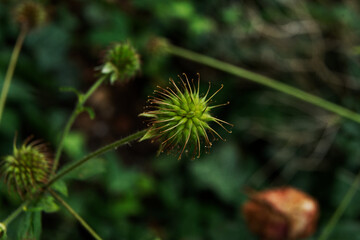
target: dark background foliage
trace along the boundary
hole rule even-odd
[[[224,88],[215,99],[219,103],[228,101],[232,104],[217,110],[216,115],[235,125],[232,135],[216,128],[228,141],[216,142],[210,152],[194,162],[189,155],[178,162],[175,156],[164,154],[156,157],[157,145],[149,142],[134,143],[92,161],[71,176],[67,200],[104,239],[154,239],[157,235],[163,239],[234,239],[256,239],[247,229],[241,213],[241,204],[246,200],[245,189],[250,188],[258,190],[276,186],[292,185],[309,193],[319,200],[321,214],[317,236],[340,202],[360,168],[360,127],[355,123],[341,119],[326,111],[261,86],[190,61],[171,56],[152,55],[147,49],[148,40],[155,36],[162,36],[177,45],[245,68],[279,80],[359,112],[360,67],[359,63],[360,3],[353,0],[333,1],[249,0],[235,1],[204,0],[192,1],[144,0],[70,1],[45,1],[50,17],[45,26],[32,32],[26,39],[15,73],[0,129],[0,155],[11,154],[14,135],[18,133],[17,144],[31,134],[56,148],[60,134],[76,100],[75,94],[58,91],[61,86],[72,86],[85,91],[96,79],[95,68],[100,65],[105,50],[111,43],[129,41],[139,50],[142,62],[142,72],[129,82],[101,86],[89,100],[87,105],[95,109],[96,118],[92,121],[86,113],[80,115],[66,141],[62,164],[79,159],[88,152],[145,127],[145,123],[137,115],[143,111],[147,97],[157,85],[166,86],[169,77],[175,78],[183,72],[194,78],[200,72],[204,93],[210,81],[214,90],[224,83]],[[43,215],[42,239],[89,239],[90,235],[63,209],[55,213]],[[0,5],[0,77],[2,82],[19,29],[11,18],[11,9],[17,1],[1,0]],[[360,235],[359,208],[357,193],[330,239],[356,239]],[[0,187],[0,217],[4,218],[21,203],[2,183]],[[22,218],[10,225],[9,236],[15,236]]]

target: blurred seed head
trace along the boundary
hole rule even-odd
[[[20,3],[15,7],[14,12],[14,17],[16,21],[17,22],[21,25],[29,29],[30,30],[38,27],[44,24],[46,20],[47,16],[46,10],[45,9],[40,3],[32,1],[25,1]]]
[[[31,138],[32,137],[28,137],[25,141],[21,147],[17,148],[14,142],[14,146],[13,155],[6,156],[3,161],[1,171],[4,178],[9,188],[13,188],[16,192],[17,191],[21,198],[31,197],[33,191],[37,189],[47,182],[49,177],[52,161],[50,160],[49,153],[45,144],[38,140],[30,142]]]
[[[140,70],[140,59],[139,55],[129,42],[125,43],[117,43],[112,46],[106,53],[106,55],[104,59],[104,63],[101,68],[101,73],[109,78],[110,82],[113,83],[116,81],[120,81],[122,82],[134,77],[136,73]]]
[[[317,201],[305,193],[291,187],[283,187],[279,188],[271,189],[256,193],[250,196],[250,200],[244,204],[242,209],[247,223],[251,231],[260,236],[264,240],[294,240],[308,237],[315,232],[319,213],[319,209]]]
[[[150,53],[157,54],[164,54],[168,51],[167,50],[170,43],[169,42],[166,38],[156,37],[154,37],[150,39],[147,45],[147,49],[148,49]]]
[[[150,96],[148,101],[149,105],[147,106],[148,110],[139,115],[150,118],[149,129],[141,140],[149,139],[160,140],[161,143],[159,152],[168,151],[175,151],[180,153],[179,158],[180,160],[184,151],[193,151],[193,156],[200,157],[201,142],[205,141],[205,147],[210,148],[212,144],[208,134],[209,132],[213,137],[213,139],[219,138],[224,140],[210,125],[211,122],[215,122],[230,133],[230,131],[225,128],[223,124],[232,125],[211,115],[211,109],[229,104],[229,102],[217,105],[210,105],[212,99],[223,87],[223,86],[210,96],[210,84],[205,96],[200,96],[200,75],[198,74],[197,87],[194,83],[192,78],[191,83],[184,73],[185,81],[179,76],[180,80],[180,87],[170,78],[171,87],[162,88],[158,86],[158,90],[153,91],[157,96]]]

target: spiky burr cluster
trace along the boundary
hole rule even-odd
[[[19,195],[23,198],[29,197],[36,190],[48,181],[48,179],[51,167],[51,158],[49,157],[49,153],[45,144],[38,140],[30,142],[31,138],[28,138],[19,149],[14,145],[13,154],[5,157],[2,163],[2,174],[5,180],[9,187],[17,191]]]
[[[217,137],[224,140],[210,125],[211,122],[215,122],[227,131],[223,124],[232,125],[211,115],[211,110],[217,107],[229,104],[229,102],[217,105],[210,105],[212,98],[223,88],[223,84],[216,92],[209,96],[210,90],[210,84],[205,96],[200,96],[200,76],[199,73],[196,87],[192,79],[191,83],[184,73],[185,81],[179,76],[181,83],[181,88],[176,84],[174,80],[170,79],[170,83],[173,87],[165,87],[167,88],[157,87],[160,89],[153,92],[157,95],[149,98],[149,106],[150,110],[144,112],[139,116],[150,117],[149,130],[141,140],[150,139],[157,139],[161,141],[160,152],[167,150],[174,150],[180,152],[179,160],[185,150],[193,150],[195,156],[200,157],[201,149],[201,143],[205,140],[205,146],[209,148],[213,145],[208,133],[213,135],[214,139]]]

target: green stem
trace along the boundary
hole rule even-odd
[[[89,154],[82,159],[78,161],[72,163],[67,166],[52,178],[49,181],[46,185],[45,188],[47,188],[51,185],[56,181],[63,177],[70,172],[83,164],[89,160],[102,154],[110,150],[115,149],[122,145],[124,145],[130,142],[138,139],[143,136],[146,132],[148,130],[143,130],[121,139],[103,147]]]
[[[78,105],[80,104],[77,104],[70,117],[62,133],[58,147],[55,155],[54,162],[52,170],[52,174],[54,174],[58,166],[59,162],[64,143],[64,141],[70,130],[72,125],[77,117],[78,115]]]
[[[0,99],[0,123],[1,121],[5,104],[9,89],[10,89],[11,82],[13,75],[22,46],[27,33],[27,29],[26,27],[22,27],[13,50],[8,68],[6,74],[1,94]]]
[[[127,144],[140,138],[146,133],[147,129],[140,131],[133,134],[129,136],[102,147],[86,156],[82,160],[75,162],[72,163],[67,166],[65,166],[63,170],[58,173],[52,178],[49,181],[38,193],[42,193],[44,189],[49,189],[50,186],[55,182],[63,177],[67,174],[83,164],[89,160],[102,154],[113,149],[115,149],[123,145]],[[30,202],[31,201],[27,200],[15,210],[2,222],[5,226],[9,224],[12,220],[16,218]]]
[[[24,202],[15,210],[2,222],[5,226],[9,225],[20,213],[22,213],[23,210],[27,207],[30,202],[29,200],[28,200]]]
[[[107,78],[107,76],[103,76],[97,80],[83,96],[80,103],[82,106],[87,100],[95,91]]]
[[[266,86],[307,102],[327,110],[336,114],[354,121],[360,124],[360,114],[338,105],[325,100],[321,98],[286,84],[282,83],[270,78],[247,70],[228,63],[223,62],[210,57],[187,50],[170,44],[167,44],[167,51],[171,54],[197,62],[234,75]]]
[[[64,144],[65,139],[68,134],[69,133],[72,126],[77,117],[81,112],[81,109],[86,101],[97,88],[102,84],[105,79],[106,81],[106,77],[102,77],[96,81],[90,88],[86,93],[81,96],[67,123],[66,124],[61,136],[59,144],[55,155],[54,162],[52,169],[52,175],[54,175],[56,170],[58,166]]]
[[[48,190],[53,197],[68,210],[69,213],[74,216],[85,229],[92,235],[94,239],[101,240],[103,239],[90,227],[90,226],[78,213],[57,194],[53,191],[49,189]]]
[[[318,240],[327,240],[335,226],[343,214],[347,207],[350,203],[360,185],[360,170],[353,182],[340,204],[323,230]]]

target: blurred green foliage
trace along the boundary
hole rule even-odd
[[[166,85],[168,78],[184,72],[195,78],[198,71],[201,75],[204,93],[210,80],[216,89],[222,82],[225,86],[215,100],[219,103],[228,101],[232,103],[216,112],[223,119],[234,124],[233,133],[228,135],[219,130],[228,141],[215,143],[213,148],[196,161],[185,158],[178,162],[174,156],[164,154],[157,157],[155,143],[135,143],[93,160],[70,176],[66,183],[60,182],[52,187],[62,193],[66,201],[105,239],[130,239],[153,240],[157,238],[190,240],[207,239],[256,239],[247,229],[241,213],[241,205],[246,199],[245,189],[252,188],[256,190],[274,186],[291,185],[299,188],[318,198],[321,214],[317,236],[342,199],[360,167],[360,126],[345,120],[341,120],[322,110],[252,83],[179,58],[154,55],[147,51],[147,42],[154,36],[166,37],[174,44],[235,64],[282,81],[359,112],[360,69],[359,60],[359,15],[360,3],[356,1],[262,1],[178,0],[79,1],[44,1],[51,16],[45,26],[29,34],[19,58],[0,129],[0,155],[11,154],[14,135],[18,132],[18,142],[32,134],[56,147],[63,127],[76,101],[75,94],[58,91],[62,87],[74,87],[83,91],[96,79],[95,68],[100,65],[105,49],[110,43],[130,40],[137,49],[142,59],[142,72],[128,84],[105,85],[97,91],[87,104],[94,109],[96,118],[92,121],[85,112],[79,117],[66,141],[62,164],[82,158],[87,152],[147,126],[137,116],[156,85]],[[60,205],[61,211],[41,215],[36,211],[29,211],[9,226],[9,239],[15,239],[27,230],[37,239],[42,224],[41,239],[90,239],[89,235]],[[2,0],[0,5],[0,86],[19,30],[11,18],[11,9],[16,1]],[[330,239],[356,239],[359,234],[359,194],[357,194]],[[1,183],[0,188],[0,218],[4,218],[22,202]],[[50,197],[45,204],[50,212],[57,207]]]

